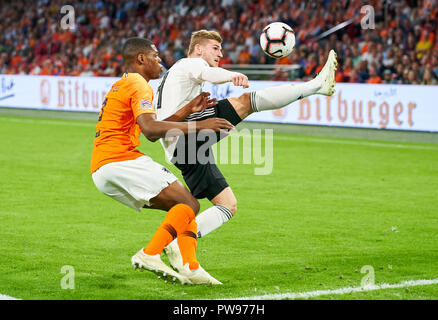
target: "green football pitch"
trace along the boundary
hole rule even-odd
[[[137,212],[100,193],[94,186],[89,171],[89,166],[97,114],[81,114],[17,110],[1,110],[0,115],[0,178],[0,294],[22,299],[225,299],[262,297],[270,299],[438,299],[438,140],[436,134],[428,134],[295,126],[275,126],[272,152],[273,172],[266,175],[254,175],[257,164],[219,164],[238,200],[237,215],[218,230],[198,240],[197,257],[205,269],[222,282],[222,286],[185,286],[166,283],[151,273],[132,270],[130,257],[146,244],[166,214],[162,211],[148,210]],[[175,167],[165,162],[164,153],[159,142],[152,144],[142,137],[140,150],[166,166],[181,178]],[[268,124],[244,123],[237,128],[270,128]],[[362,290],[365,281],[373,281],[375,290]],[[201,200],[201,211],[209,207],[209,201]]]

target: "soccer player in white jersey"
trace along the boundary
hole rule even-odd
[[[154,102],[159,120],[174,121],[189,121],[200,120],[212,117],[224,118],[235,126],[252,113],[261,111],[279,109],[295,101],[314,94],[333,95],[335,83],[334,77],[337,64],[335,51],[331,50],[326,63],[322,70],[313,80],[300,84],[292,84],[281,85],[243,94],[239,97],[220,100],[216,106],[188,115],[184,119],[173,115],[202,91],[202,85],[206,81],[216,84],[231,82],[236,86],[249,87],[249,82],[247,76],[218,67],[222,54],[222,37],[215,31],[200,30],[192,34],[187,58],[183,58],[173,65],[164,76],[155,95]],[[216,165],[210,148],[205,152],[208,162],[189,159],[205,143],[200,139],[195,138],[196,150],[192,150],[188,147],[190,138],[186,135],[161,140],[167,156],[180,170],[192,194],[199,199],[208,198],[213,206],[202,212],[196,218],[198,229],[198,238],[202,237],[216,229],[233,217],[236,212],[237,200],[226,180]],[[182,259],[175,240],[164,249],[172,266],[179,270],[182,266]],[[179,156],[183,148],[184,159]],[[209,137],[207,141],[215,141]],[[217,136],[218,140],[224,136]]]

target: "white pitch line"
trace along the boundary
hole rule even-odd
[[[0,294],[0,300],[22,300],[20,299],[6,295]]]
[[[265,295],[254,296],[235,298],[227,298],[225,299],[240,300],[267,300],[292,299],[302,298],[306,299],[326,295],[339,295],[357,292],[362,292],[379,290],[388,289],[409,287],[429,285],[438,284],[438,277],[437,279],[425,280],[416,280],[406,281],[396,284],[390,284],[384,283],[379,285],[375,285],[363,287],[347,287],[331,290],[321,290],[298,293],[267,294]]]

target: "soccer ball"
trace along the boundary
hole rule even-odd
[[[260,43],[261,47],[265,53],[269,56],[273,58],[283,58],[291,53],[295,45],[295,35],[292,28],[286,24],[281,22],[274,22],[265,27],[260,37]]]

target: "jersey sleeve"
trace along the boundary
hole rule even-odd
[[[156,111],[153,105],[153,90],[146,80],[142,78],[138,78],[132,81],[131,107],[133,111],[134,118],[137,118],[140,114],[147,113],[151,113],[155,114]]]
[[[189,75],[191,79],[199,81],[203,81],[202,80],[201,76],[205,69],[209,68],[209,66],[207,62],[201,58],[188,58],[184,61],[185,65],[185,68]]]
[[[240,73],[229,71],[228,70],[218,67],[206,67],[202,72],[200,76],[202,80],[210,82],[214,84],[220,84],[233,81],[232,80],[233,76],[237,75]]]

